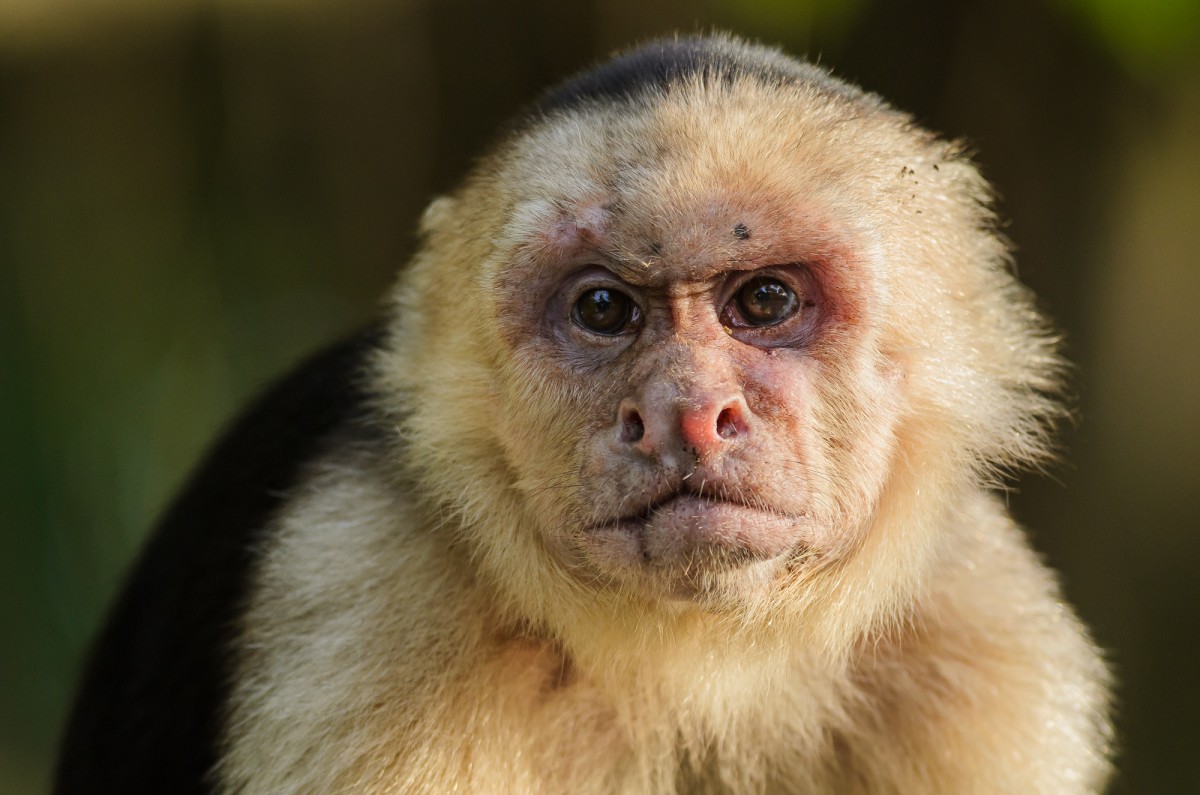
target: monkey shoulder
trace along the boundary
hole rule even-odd
[[[68,793],[94,791],[198,793],[212,791],[208,773],[216,760],[231,667],[231,647],[252,571],[256,567],[266,525],[284,506],[305,469],[328,450],[344,447],[348,442],[366,444],[380,433],[370,420],[369,398],[361,376],[372,351],[380,344],[381,332],[372,328],[309,359],[267,391],[220,438],[163,517],[129,575],[104,628],[93,644],[60,750],[55,792]]]
[[[1105,755],[1112,738],[1105,705],[1109,676],[1093,641],[1062,595],[1057,577],[1039,558],[996,496],[983,492],[967,497],[953,526],[947,528],[939,563],[910,609],[863,637],[857,647],[852,674],[860,710],[850,709],[844,731],[838,730],[846,781],[870,775],[864,791],[966,791],[1059,793],[1099,791],[1112,769]],[[1026,764],[1008,765],[1005,750],[1020,749]]]

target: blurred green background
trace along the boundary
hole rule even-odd
[[[849,0],[594,0],[357,0],[0,0],[0,793],[44,792],[55,743],[85,648],[143,536],[215,431],[250,395],[304,353],[366,321],[412,246],[414,220],[428,199],[451,186],[503,119],[547,85],[615,49],[657,33],[722,27],[805,53],[914,113],[925,125],[971,142],[986,173],[997,185],[1022,274],[1066,333],[1080,423],[1065,433],[1065,464],[1017,483],[1010,503],[1048,559],[1063,572],[1067,592],[1114,661],[1120,680],[1121,793],[1200,792],[1200,503],[1200,91],[1200,3],[1195,0],[1016,0],[997,2]]]

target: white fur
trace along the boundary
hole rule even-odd
[[[646,107],[578,111],[532,127],[486,160],[458,194],[437,201],[424,218],[427,242],[397,286],[392,342],[375,364],[381,411],[395,419],[398,437],[383,450],[343,451],[316,466],[275,524],[245,622],[220,778],[227,792],[630,793],[1083,793],[1099,791],[1108,775],[1107,673],[1044,566],[985,486],[1006,469],[1043,460],[1059,365],[1044,326],[1008,270],[1006,249],[993,233],[986,185],[954,148],[912,128],[907,118],[880,105],[827,93],[818,86],[767,88],[747,82],[731,93],[696,83]],[[855,451],[826,450],[812,459],[831,485],[819,511],[840,543],[838,555],[786,577],[764,567],[742,590],[710,603],[663,599],[582,581],[562,569],[548,548],[558,505],[582,499],[568,488],[574,416],[589,397],[543,375],[536,357],[510,342],[499,287],[513,261],[541,243],[557,207],[594,207],[606,172],[618,163],[644,163],[646,141],[659,142],[676,160],[626,172],[623,201],[648,230],[703,195],[799,196],[852,244],[863,286],[862,324],[840,343],[815,417]]]

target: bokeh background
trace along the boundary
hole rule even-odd
[[[998,190],[1021,271],[1066,335],[1079,422],[1064,433],[1064,464],[1014,484],[1011,503],[1113,661],[1120,679],[1120,793],[1200,792],[1200,305],[1200,3],[1196,0],[923,0],[903,4],[882,0],[355,0],[0,0],[0,793],[45,792],[55,742],[87,644],[144,535],[214,433],[249,396],[305,353],[367,321],[412,247],[414,219],[432,196],[452,186],[501,121],[549,84],[617,48],[667,31],[726,28],[807,54],[910,111],[927,126],[969,141]]]

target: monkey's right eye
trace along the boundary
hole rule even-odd
[[[621,292],[608,288],[601,287],[586,291],[576,301],[572,310],[572,318],[577,325],[586,330],[598,334],[610,336],[621,334],[636,318],[636,306],[630,297]]]

